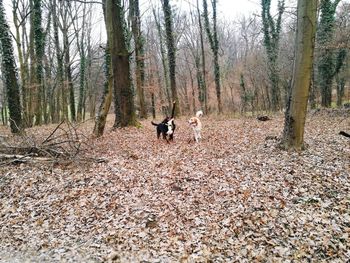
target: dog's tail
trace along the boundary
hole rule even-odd
[[[152,121],[151,120],[152,125],[157,126],[160,124],[157,124]]]
[[[196,117],[199,118],[203,116],[203,112],[204,111],[200,110],[196,112]]]

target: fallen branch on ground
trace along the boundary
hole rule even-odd
[[[75,161],[75,160],[82,161],[85,159],[90,162],[96,158],[89,158],[82,156],[77,157],[82,151],[82,146],[88,146],[86,137],[70,122],[63,121],[57,125],[44,140],[29,135],[28,134],[20,136],[12,137],[5,141],[0,141],[0,165],[4,165],[12,163],[26,163],[30,161],[35,162],[43,162],[50,161],[58,163],[60,162]],[[96,163],[100,161],[100,159],[96,159]]]

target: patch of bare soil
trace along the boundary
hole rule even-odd
[[[33,163],[12,164],[0,167],[0,262],[104,262],[261,262],[346,262],[350,260],[350,177],[350,147],[348,138],[338,135],[339,130],[350,130],[350,120],[341,116],[326,116],[317,113],[308,118],[306,127],[305,140],[308,146],[304,152],[296,153],[279,150],[277,137],[281,135],[284,119],[277,117],[264,123],[252,118],[224,120],[203,118],[202,143],[195,144],[185,119],[176,120],[175,142],[168,144],[156,138],[155,127],[148,121],[142,122],[143,128],[131,128],[107,131],[102,138],[89,140],[84,154],[104,159],[108,162],[74,162],[69,165],[50,163],[41,164]],[[91,124],[82,129],[88,134],[92,129]]]

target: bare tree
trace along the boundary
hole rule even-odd
[[[302,0],[298,0],[298,16],[296,42],[295,44],[296,48],[295,53],[292,84],[286,112],[282,143],[285,148],[290,149],[300,150],[303,148],[304,134],[304,129],[307,107],[313,60],[316,26],[317,0],[310,0],[306,1]]]
[[[176,50],[173,29],[173,19],[171,7],[169,1],[170,0],[162,0],[165,24],[166,38],[168,57],[169,74],[171,91],[172,95],[172,100],[176,102],[175,107],[175,116],[178,116],[180,112],[179,109],[179,102],[176,85]]]
[[[212,15],[212,30],[211,28],[209,20],[207,2],[206,0],[203,0],[203,12],[205,23],[205,30],[206,30],[209,41],[210,46],[213,53],[214,69],[214,73],[216,92],[218,107],[218,111],[220,115],[224,111],[222,110],[221,91],[221,85],[220,81],[221,75],[220,76],[219,54],[218,56],[219,49],[219,45],[217,33],[217,10],[216,6],[217,0],[211,0],[213,14]]]
[[[123,8],[120,0],[106,0],[106,24],[109,47],[111,53],[112,75],[114,88],[115,112],[115,120],[114,127],[122,127],[136,125],[137,123],[134,109],[133,92],[131,87],[130,66],[130,62],[129,60],[130,54],[127,48],[125,32],[125,23],[123,13]]]
[[[14,55],[11,36],[9,27],[5,17],[5,13],[3,4],[3,0],[0,0],[0,49],[2,57],[2,67],[4,82],[6,89],[7,94],[9,111],[11,132],[14,133],[19,133],[22,128],[22,118],[21,114],[20,93],[17,72]]]

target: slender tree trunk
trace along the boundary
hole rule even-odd
[[[71,119],[74,123],[76,121],[75,100],[74,88],[72,74],[70,58],[70,50],[69,46],[68,37],[66,34],[64,38],[65,40],[65,65],[66,83],[68,88],[69,94],[69,105],[71,117]],[[68,112],[65,114],[67,120],[69,119]]]
[[[202,98],[204,105],[204,110],[205,114],[208,114],[208,94],[206,82],[206,63],[204,45],[203,34],[203,29],[201,17],[198,0],[197,1],[197,7],[198,21],[200,33],[200,48],[202,61],[201,65],[202,69],[202,73],[201,88],[203,95],[202,93],[203,98]]]
[[[175,107],[175,116],[178,116],[180,112],[179,107],[179,101],[177,92],[176,81],[176,49],[175,45],[173,29],[172,12],[171,7],[169,3],[169,0],[162,0],[163,8],[165,23],[166,38],[168,57],[168,62],[170,82],[170,86],[172,95],[172,100],[176,102]]]
[[[171,104],[170,89],[169,70],[169,69],[167,66],[167,62],[166,53],[164,49],[163,39],[162,35],[162,31],[160,23],[158,20],[155,10],[153,8],[153,13],[157,29],[159,40],[160,49],[162,62],[163,71],[164,75],[165,93],[168,104],[168,108],[171,108],[172,102]]]
[[[153,91],[151,94],[151,98],[152,112],[152,116],[154,120],[156,117],[155,102],[155,96]]]
[[[72,74],[71,64],[70,51],[70,45],[68,33],[68,28],[67,21],[65,21],[63,27],[63,36],[64,52],[64,56],[65,78],[65,85],[69,94],[69,106],[71,117],[71,119],[74,123],[76,120],[76,115],[75,98],[73,81]],[[63,106],[64,116],[66,120],[69,120],[68,107],[66,99],[66,95],[64,91],[63,97],[64,95],[64,99],[63,101],[65,105]],[[83,73],[84,75],[85,66],[83,68]],[[84,57],[80,59],[84,61]]]
[[[334,51],[330,46],[332,43],[334,35],[334,31],[335,19],[336,8],[340,1],[341,0],[335,0],[333,3],[332,0],[320,0],[320,8],[321,12],[320,21],[318,25],[317,40],[319,47],[318,70],[318,79],[321,92],[321,105],[324,107],[331,107],[332,99],[332,87],[333,81],[335,74],[335,55]]]
[[[132,32],[134,40],[135,48],[135,54],[136,66],[135,70],[136,78],[136,87],[138,100],[140,108],[139,112],[142,119],[147,118],[147,110],[145,102],[144,89],[145,82],[145,78],[144,47],[144,39],[142,35],[141,28],[141,20],[139,6],[139,0],[130,0],[130,14],[132,25]]]
[[[335,73],[337,89],[337,107],[341,107],[342,105],[342,101],[344,96],[345,88],[345,74],[344,69],[346,65],[347,50],[343,48],[338,51],[336,59]]]
[[[309,88],[311,79],[313,60],[316,26],[317,0],[298,0],[297,30],[296,41],[296,47],[293,70],[293,76],[289,99],[288,101],[283,134],[282,144],[285,148],[290,149],[300,150],[303,148],[304,134],[304,130],[309,92]]]
[[[211,29],[209,21],[208,13],[207,2],[206,0],[203,0],[203,9],[204,13],[205,27],[208,37],[210,46],[213,53],[214,71],[214,75],[216,91],[217,100],[218,106],[218,111],[220,115],[224,111],[222,110],[221,93],[221,86],[220,79],[221,77],[220,72],[219,57],[218,53],[219,49],[219,45],[217,33],[217,29],[216,4],[217,0],[211,0],[212,4],[213,16],[213,28]]]
[[[22,47],[22,42],[24,42],[25,41],[21,39],[20,29],[20,25],[21,21],[20,22],[18,17],[19,7],[19,2],[17,1],[13,1],[13,20],[15,28],[16,34],[16,39],[15,39],[17,50],[19,65],[20,78],[21,82],[20,84],[21,90],[22,99],[23,115],[23,120],[24,124],[26,123],[28,107],[27,104],[28,104],[27,91],[28,90],[27,83],[28,66],[26,61],[24,57],[25,55],[25,51]]]
[[[104,68],[105,76],[104,91],[102,96],[102,100],[99,108],[98,115],[96,119],[93,134],[97,137],[98,137],[102,136],[104,131],[108,113],[111,105],[113,92],[113,80],[111,74],[111,62],[110,53],[108,47],[108,42],[107,45],[105,52],[105,63]]]
[[[84,99],[86,92],[87,87],[86,74],[86,70],[87,66],[86,64],[85,45],[84,40],[85,42],[86,23],[86,7],[85,3],[83,7],[82,22],[81,20],[82,25],[80,39],[79,38],[79,33],[77,28],[75,28],[75,32],[77,40],[77,47],[79,51],[80,59],[80,66],[79,93],[77,109],[77,121],[80,122],[83,120],[83,115]],[[71,100],[71,107],[73,106]]]
[[[278,0],[278,16],[276,22],[270,13],[271,4],[271,0],[261,0],[262,10],[262,18],[264,38],[264,45],[266,50],[268,61],[268,74],[270,81],[270,89],[271,107],[273,111],[277,111],[281,106],[281,92],[279,86],[279,79],[278,66],[277,64],[279,48],[279,43],[281,28],[282,15],[284,12],[284,0]]]
[[[2,59],[2,69],[4,81],[5,86],[8,100],[8,104],[10,119],[10,127],[12,133],[18,133],[21,131],[22,127],[21,104],[20,103],[20,90],[17,75],[18,75],[16,66],[15,62],[14,53],[10,31],[8,24],[5,17],[5,12],[3,2],[3,0],[0,0],[0,48]]]
[[[64,88],[63,83],[64,79],[63,70],[63,59],[61,50],[60,45],[60,41],[58,31],[58,16],[56,8],[56,0],[51,0],[52,18],[53,22],[54,36],[55,52],[56,56],[57,70],[57,88],[52,91],[53,97],[51,98],[50,109],[52,121],[54,123],[60,122],[60,114],[62,109],[64,97]]]
[[[36,99],[37,95],[38,85],[36,78],[36,64],[35,43],[35,12],[31,12],[30,15],[30,24],[29,41],[29,45],[28,50],[29,48],[30,66],[30,78],[28,100],[29,100],[28,105],[28,121],[27,126],[32,127],[34,123],[34,115],[36,107],[37,100]],[[31,11],[32,10],[34,10],[34,5],[33,0],[29,1]]]
[[[34,33],[35,55],[35,84],[36,82],[35,92],[36,98],[33,99],[36,100],[34,111],[35,109],[35,125],[42,125],[42,110],[43,112],[42,104],[44,88],[43,84],[44,74],[43,66],[44,46],[45,43],[44,34],[42,27],[42,16],[41,18],[42,11],[41,4],[41,0],[33,0],[33,17],[32,26],[34,26]]]

